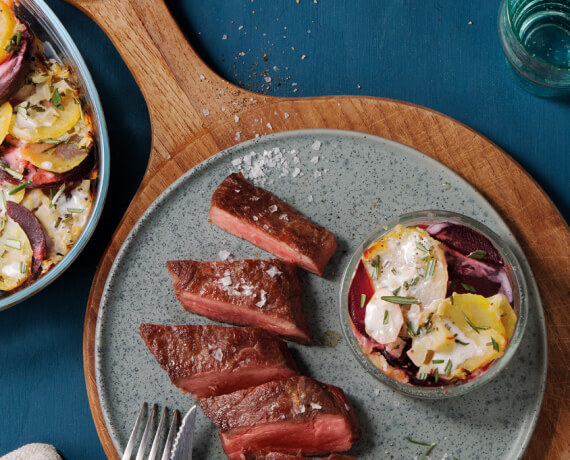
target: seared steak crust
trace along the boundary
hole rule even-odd
[[[298,373],[286,343],[272,333],[257,327],[227,327],[215,325],[192,325],[174,326],[142,324],[139,329],[140,335],[163,369],[167,372],[174,385],[198,398],[223,394],[276,379],[289,377]]]
[[[301,303],[301,286],[295,266],[278,259],[268,260],[245,260],[228,262],[170,261],[166,264],[173,278],[175,292],[178,299],[186,310],[220,321],[241,325],[257,325],[283,336],[304,343],[311,342]]]
[[[306,376],[297,376],[267,383],[254,388],[241,390],[222,396],[207,398],[201,401],[202,410],[218,427],[225,452],[231,459],[240,457],[244,451],[265,451],[301,454],[323,454],[348,450],[360,436],[360,426],[355,412],[344,393],[340,388],[322,383]]]
[[[304,216],[269,192],[248,182],[241,173],[229,175],[213,193],[209,215],[211,221],[222,229],[247,240],[261,248],[312,272],[322,275],[324,267],[336,249],[337,244],[333,234]]]

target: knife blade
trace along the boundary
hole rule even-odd
[[[175,440],[171,455],[171,460],[191,460],[192,458],[193,435],[196,416],[196,405],[193,405],[185,415],[183,419]]]

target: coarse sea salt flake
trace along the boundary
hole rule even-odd
[[[235,115],[234,118],[234,122],[237,122],[235,123],[239,122],[240,119],[238,115]]]
[[[314,164],[318,163],[319,159],[319,158],[320,157],[316,156],[310,159],[311,163],[315,163]]]
[[[284,112],[284,118],[286,118],[286,119],[290,117],[290,114],[286,112]]]
[[[223,286],[230,286],[232,284],[231,277],[227,276],[223,278],[220,281]]]
[[[209,109],[206,108],[202,110],[204,116],[207,116],[205,117],[209,116]]]
[[[270,129],[272,130],[273,129],[271,123],[267,123],[266,126]]]
[[[228,37],[227,34],[223,34],[222,36],[222,40],[227,40]]]
[[[278,218],[281,220],[288,222],[289,220],[287,214],[283,214]]]
[[[241,158],[237,158],[237,159],[232,160],[232,165],[234,166],[238,166],[238,165],[242,164],[242,160]]]
[[[316,170],[315,172],[314,170],[314,177],[317,178],[321,177],[321,175],[322,175],[320,171]]]
[[[270,83],[272,80],[273,79],[269,76],[267,76],[264,78],[267,83]]]
[[[278,275],[283,273],[276,268],[278,267],[272,266],[267,270],[267,274],[272,277]]]
[[[257,216],[253,216],[253,220],[256,221],[258,221],[258,217]]]
[[[294,177],[294,178],[298,176],[300,172],[300,169],[296,167],[296,169],[295,167],[292,173],[292,177]]]
[[[219,348],[217,348],[213,353],[212,355],[216,360],[221,361],[223,357],[223,353],[221,349]]]
[[[313,202],[313,197],[314,196],[310,195],[307,197],[307,201],[309,202]]]
[[[235,134],[235,140],[238,141],[241,139],[241,131],[237,131]]]
[[[220,250],[222,251],[219,251],[218,255],[221,261],[225,261],[226,260],[230,257],[231,253],[229,251],[225,250]]]
[[[256,305],[258,308],[262,308],[266,303],[267,299],[266,298],[266,292],[263,290],[261,290],[260,295],[260,301],[256,303]]]
[[[276,205],[272,205],[270,206],[269,206],[268,210],[272,213],[276,212],[278,209]]]
[[[322,406],[316,403],[312,403],[312,401],[310,404],[312,409],[318,410],[322,409]]]
[[[317,141],[314,142],[311,147],[312,149],[317,151],[320,150],[321,146],[322,146],[322,142],[317,140]]]

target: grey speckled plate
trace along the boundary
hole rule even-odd
[[[253,172],[243,157],[253,152],[252,165],[259,161],[265,149],[273,152],[265,157],[275,162],[257,182],[335,234],[340,245],[322,277],[303,272],[304,308],[315,345],[308,347],[291,343],[292,352],[302,372],[319,380],[342,387],[354,405],[362,425],[362,438],[349,453],[360,459],[420,458],[424,448],[404,440],[404,436],[437,444],[429,458],[490,459],[520,459],[529,441],[541,407],[546,375],[546,333],[539,293],[527,263],[510,231],[490,205],[468,183],[436,161],[402,144],[362,133],[328,130],[306,130],[274,134],[238,145],[212,157],[184,175],[158,198],[135,226],[118,255],[109,276],[100,307],[96,333],[96,372],[98,389],[107,426],[118,452],[122,452],[142,401],[154,402],[184,411],[193,403],[191,398],[172,385],[139,336],[138,327],[143,322],[170,324],[206,324],[212,321],[184,311],[174,296],[171,279],[164,262],[171,259],[219,260],[219,251],[228,250],[236,258],[266,258],[268,254],[210,224],[207,216],[211,195],[219,183],[230,173],[242,167],[247,174]],[[356,246],[377,224],[396,215],[416,210],[436,208],[459,212],[481,220],[511,244],[528,272],[531,308],[525,336],[513,360],[498,378],[466,396],[443,401],[414,400],[384,387],[359,366],[344,340],[330,348],[330,338],[341,337],[337,300],[343,268]],[[195,459],[225,458],[214,425],[199,412],[195,435]],[[289,168],[279,163],[286,160]],[[282,158],[274,149],[279,147]]]

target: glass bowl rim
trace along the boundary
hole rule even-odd
[[[352,254],[343,271],[339,293],[339,311],[342,333],[352,353],[359,363],[370,375],[383,384],[394,390],[406,395],[423,399],[438,399],[462,396],[486,384],[501,372],[506,366],[514,355],[522,339],[526,326],[528,315],[528,286],[521,263],[515,253],[503,239],[485,225],[473,218],[456,212],[441,210],[419,210],[396,216],[375,227],[363,240]],[[513,275],[513,293],[518,295],[518,317],[513,335],[506,350],[502,356],[493,362],[482,374],[463,384],[437,387],[423,387],[401,382],[387,375],[380,369],[372,363],[360,347],[352,329],[352,321],[348,312],[348,292],[355,270],[365,248],[399,224],[409,226],[422,223],[422,219],[426,221],[437,219],[437,222],[450,222],[469,226],[486,236],[501,253],[506,265],[510,265]]]

